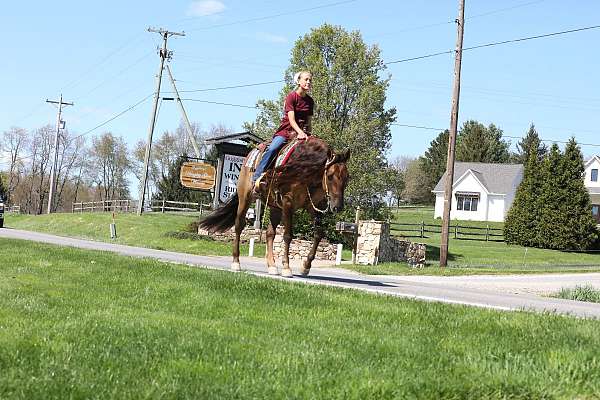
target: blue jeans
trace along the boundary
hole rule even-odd
[[[279,136],[275,136],[271,143],[265,151],[262,158],[257,167],[253,176],[253,182],[255,182],[265,170],[273,158],[277,153],[282,146],[287,142],[286,138]]]

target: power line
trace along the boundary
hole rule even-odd
[[[447,130],[447,128],[439,128],[420,125],[413,125],[394,123],[390,124],[394,126],[414,128],[420,129],[437,131],[441,132]],[[569,142],[567,141],[551,139],[546,139],[540,138],[540,141],[544,142],[553,143],[557,143],[566,144]],[[502,134],[502,138],[519,139],[524,139],[524,136],[514,136]],[[600,144],[588,143],[583,143],[577,142],[578,145],[583,146],[600,147]]]
[[[259,107],[255,106],[244,105],[229,103],[210,101],[206,100],[196,99],[185,98],[180,100],[185,101],[189,101],[205,103],[209,104],[222,105],[235,107],[253,109],[259,109]]]
[[[235,21],[228,23],[218,24],[200,28],[192,29],[187,31],[196,31],[207,30],[215,28],[225,27],[240,24],[242,24],[259,21],[276,18],[283,16],[291,15],[295,15],[299,13],[341,5],[358,1],[356,0],[347,0],[345,1],[341,1],[325,4],[318,6],[307,8],[294,10],[294,11],[258,17],[242,20]]]
[[[531,36],[503,41],[494,42],[463,48],[462,51],[478,49],[480,48],[496,46],[506,44],[526,41],[531,40],[556,36],[600,28],[600,24],[591,26],[556,32],[545,34]],[[450,54],[455,52],[455,50],[450,50],[446,51],[438,52],[415,57],[407,58],[383,63],[386,65],[401,63],[438,56],[445,54]]]
[[[182,93],[205,92],[210,91],[214,91],[230,89],[249,87],[257,86],[266,85],[285,82],[285,80],[275,80],[273,81],[260,82],[256,83],[242,84],[227,86],[208,88],[189,90],[181,90],[178,92]],[[170,91],[165,93],[171,93]]]

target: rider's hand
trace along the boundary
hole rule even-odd
[[[303,140],[307,139],[307,136],[305,132],[301,131],[302,132],[298,133],[297,138],[299,140]]]

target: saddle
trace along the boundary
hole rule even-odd
[[[266,197],[270,195],[269,192],[273,192],[275,198],[279,197],[279,189],[276,183],[275,168],[285,165],[299,144],[303,142],[302,140],[293,139],[284,145],[270,163],[265,170],[265,175],[260,185],[260,194]],[[244,162],[244,166],[250,169],[251,173],[255,171],[262,158],[267,147],[271,143],[268,141],[260,144],[249,153]]]

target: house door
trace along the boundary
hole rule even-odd
[[[592,214],[594,218],[597,223],[600,223],[600,205],[595,204],[593,205],[592,206]]]

